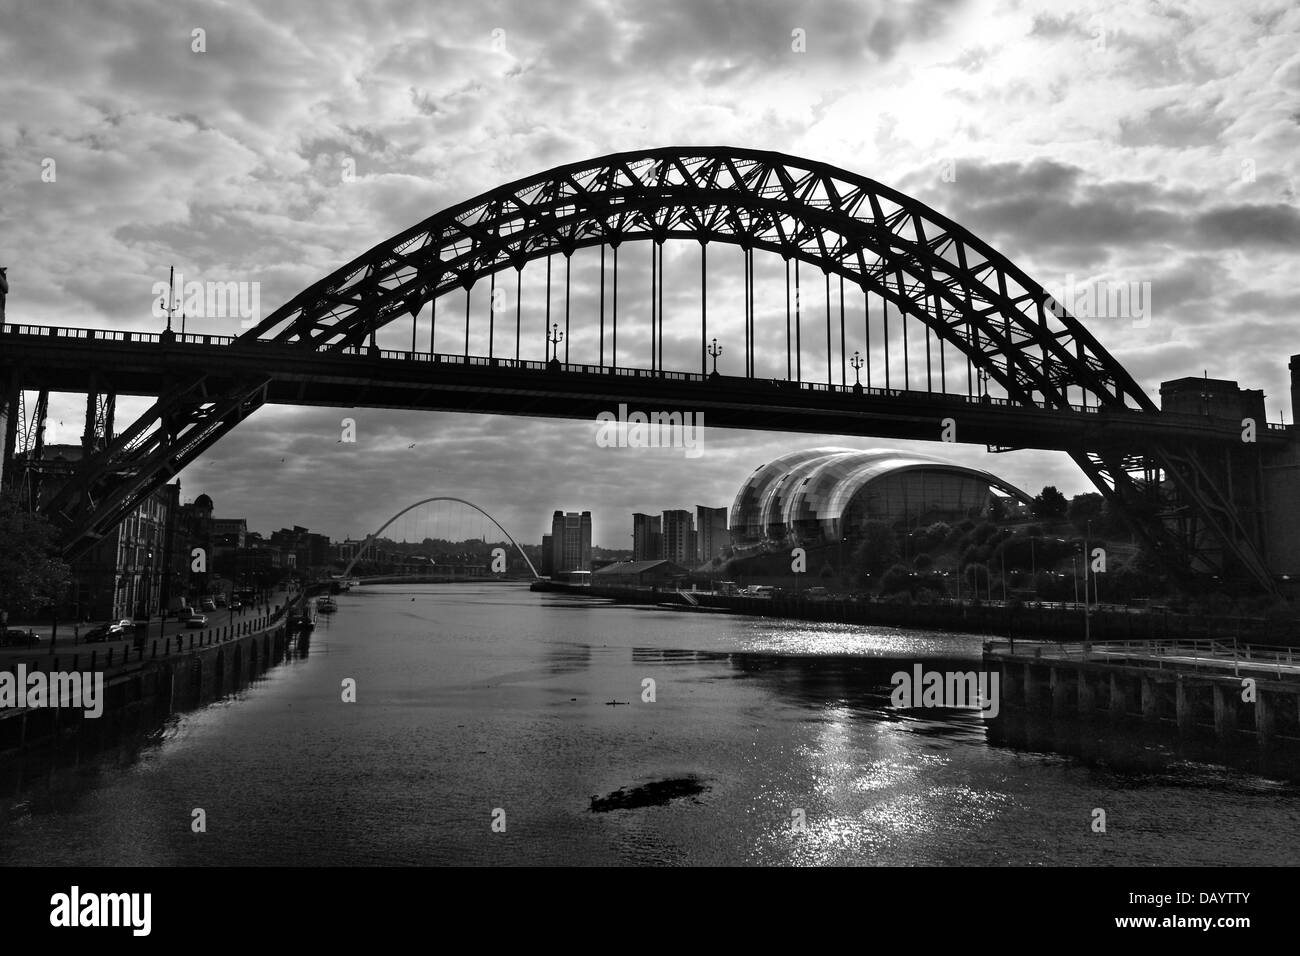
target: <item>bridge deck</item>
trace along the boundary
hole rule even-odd
[[[1075,405],[1065,408],[1014,404],[1000,398],[893,388],[874,388],[621,367],[356,348],[321,350],[222,336],[188,334],[166,342],[159,334],[9,324],[0,331],[0,364],[18,372],[22,389],[80,393],[109,389],[121,395],[159,395],[170,385],[206,376],[215,389],[238,380],[270,379],[267,399],[271,404],[403,408],[594,420],[602,412],[615,412],[624,401],[634,410],[704,413],[705,424],[723,427],[932,440],[940,437],[942,419],[955,419],[955,441],[996,446],[1067,450],[1131,447],[1143,438],[1240,443],[1241,423],[1199,416]],[[1260,426],[1257,439],[1265,446],[1285,444],[1291,426]]]

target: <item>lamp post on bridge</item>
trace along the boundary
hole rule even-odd
[[[718,375],[717,366],[717,359],[722,354],[723,348],[717,344],[717,337],[713,337],[712,344],[705,349],[713,361],[713,369],[710,377],[715,379]]]
[[[170,266],[169,271],[169,279],[167,297],[164,309],[166,316],[166,326],[161,336],[160,341],[165,344],[171,344],[175,339],[175,334],[172,325],[173,314],[180,304],[180,297],[174,297],[174,266]]]
[[[552,323],[552,332],[547,336],[547,340],[550,344],[552,353],[551,363],[558,367],[558,344],[564,339],[564,333],[558,330],[558,323]]]
[[[860,370],[865,363],[859,352],[855,350],[849,364],[855,369],[855,381],[854,392],[860,394],[862,390],[860,378]]]

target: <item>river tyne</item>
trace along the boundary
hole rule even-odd
[[[891,675],[919,663],[934,670],[979,670],[982,637],[680,611],[530,592],[524,584],[374,586],[338,596],[339,613],[321,619],[306,649],[235,692],[69,761],[0,763],[0,862],[11,865],[837,865],[1283,865],[1300,860],[1300,787],[1293,776],[1215,760],[1162,735],[1053,724],[1007,713],[992,721],[973,709],[899,710],[890,706]],[[686,789],[642,805],[610,808],[592,798],[675,780]],[[192,830],[196,808],[204,810],[206,833]],[[355,680],[355,702],[343,701],[346,680]],[[1105,810],[1105,833],[1095,827],[1097,809]]]

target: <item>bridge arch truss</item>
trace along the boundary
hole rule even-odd
[[[440,212],[375,247],[304,290],[243,336],[322,349],[361,346],[384,325],[417,313],[427,303],[529,262],[595,245],[616,249],[629,241],[685,239],[736,244],[749,254],[758,249],[806,264],[879,297],[960,352],[1017,403],[1068,407],[1074,388],[1084,405],[1154,409],[1149,397],[1082,324],[1012,262],[964,228],[915,199],[875,181],[841,169],[779,153],[731,148],[670,147],[617,154],[560,167],[502,186]]]
[[[669,147],[620,153],[558,167],[496,188],[439,212],[371,249],[308,287],[230,344],[243,351],[364,354],[381,329],[408,316],[415,325],[424,307],[462,289],[466,294],[465,349],[469,359],[470,294],[479,283],[545,258],[550,309],[550,259],[591,247],[601,247],[600,366],[605,366],[605,250],[612,250],[614,283],[610,368],[618,365],[618,249],[631,241],[650,241],[653,265],[668,240],[693,240],[701,244],[701,283],[708,281],[704,258],[711,242],[741,247],[746,264],[745,377],[755,379],[754,252],[773,253],[794,266],[797,303],[800,264],[824,273],[827,292],[827,380],[831,382],[830,278],[890,305],[925,328],[927,381],[932,337],[939,341],[941,378],[944,349],[952,348],[966,359],[968,397],[975,372],[1006,394],[1005,404],[1027,408],[1159,415],[1154,402],[1083,324],[1011,261],[960,225],[912,197],[855,173],[781,153],[723,147]],[[1179,563],[1215,567],[1230,562],[1270,590],[1274,588],[1263,554],[1258,451],[1216,441],[1135,440],[1118,428],[1079,441],[1069,454],[1150,545]],[[84,550],[149,493],[264,403],[276,372],[269,366],[237,383],[209,387],[202,376],[175,383],[137,422],[84,463],[47,509],[69,530],[67,554]],[[652,298],[651,371],[663,375],[663,309]],[[707,295],[701,295],[700,377],[708,368]],[[801,381],[796,310],[794,368],[787,306],[787,377]],[[844,295],[840,294],[841,382],[844,386]]]

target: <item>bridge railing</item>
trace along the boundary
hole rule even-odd
[[[5,324],[0,331],[7,334],[81,340],[149,344],[163,343],[164,334],[144,331],[45,326],[21,324]],[[202,333],[173,333],[172,341],[176,343],[204,345],[228,345],[236,340],[235,336],[217,335]]]
[[[341,349],[328,343],[315,347],[318,353],[457,366],[469,366],[536,371],[559,371],[578,374],[616,376],[702,383],[714,380],[714,376],[699,373],[592,364],[566,363],[471,355],[371,348],[365,345],[352,345]],[[172,333],[169,343],[162,333],[140,331],[48,326],[16,323],[0,326],[0,334],[124,343],[214,346],[245,345],[279,345],[271,340],[247,340],[234,336],[199,333]],[[729,376],[720,376],[725,379],[770,383],[778,387],[819,393],[864,395],[892,398],[921,398],[960,406],[1029,407],[1047,411],[1066,410],[1043,404],[1031,406],[1003,397],[869,386]],[[1154,413],[1136,409],[1105,408],[1109,415],[1157,415],[1171,424],[1204,425],[1206,416],[1160,411]],[[1066,409],[1079,414],[1100,414],[1102,406],[1070,403]],[[1283,435],[1296,426],[1266,421],[1263,426],[1268,433]],[[1226,428],[1238,428],[1236,420],[1215,418],[1213,422]]]
[[[1295,647],[1209,639],[1158,639],[1138,641],[1111,641],[1093,644],[1093,654],[1150,659],[1163,667],[1163,660],[1173,658],[1195,667],[1221,667],[1231,662],[1236,667],[1273,669],[1281,678],[1283,668],[1293,668],[1300,659]]]

